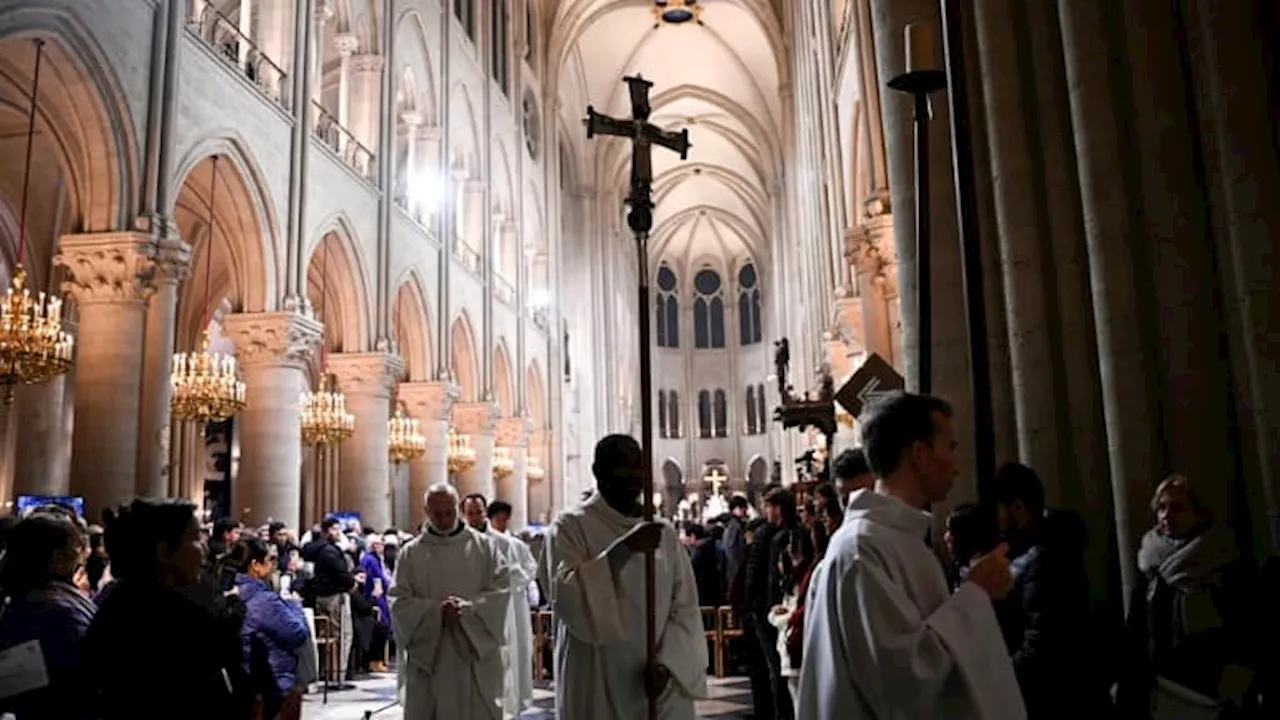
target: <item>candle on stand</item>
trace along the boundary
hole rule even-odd
[[[935,51],[935,41],[932,28],[926,25],[908,24],[905,28],[905,45],[906,69],[907,73],[931,70],[938,70]]]

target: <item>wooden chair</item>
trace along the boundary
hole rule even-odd
[[[722,654],[723,637],[720,632],[717,610],[715,606],[700,606],[700,612],[706,640],[710,643],[716,676],[722,678],[720,658]]]
[[[326,686],[340,682],[340,678],[337,677],[340,671],[340,646],[334,631],[334,624],[328,616],[317,614],[314,619],[315,623],[316,641],[322,666],[321,680]]]
[[[715,673],[718,678],[723,678],[725,674],[725,662],[727,649],[731,641],[744,637],[744,631],[742,627],[737,621],[733,609],[728,606],[721,606],[716,609],[716,625],[719,641],[715,658]]]
[[[554,643],[554,639],[551,635],[551,612],[547,610],[531,610],[533,634],[533,673],[535,682],[545,679],[546,671],[544,660],[544,653],[546,648]]]

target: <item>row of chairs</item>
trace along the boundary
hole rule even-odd
[[[705,636],[710,646],[714,672],[717,678],[725,677],[729,644],[733,641],[744,637],[744,631],[741,623],[731,607],[725,606],[701,606],[700,611],[702,616]],[[531,614],[534,642],[534,656],[533,663],[535,680],[547,679],[547,669],[544,662],[545,651],[554,645],[554,633],[552,623],[552,613],[547,610],[532,610]]]

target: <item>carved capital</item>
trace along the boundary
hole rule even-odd
[[[872,285],[887,298],[897,296],[897,262],[891,215],[881,215],[863,224],[850,229],[845,238],[845,256]]]
[[[453,407],[461,395],[461,389],[455,384],[444,382],[418,382],[416,383],[401,383],[398,388],[398,399],[405,404],[409,415],[422,420],[449,421]]]
[[[238,363],[244,366],[279,364],[292,365],[303,368],[317,348],[321,340],[323,327],[318,321],[301,313],[291,312],[234,313],[223,319],[223,331],[235,344]]]
[[[154,259],[155,241],[150,235],[137,232],[121,232],[72,235],[61,237],[54,263],[66,269],[66,278],[62,284],[62,290],[72,295],[78,304],[144,302],[153,287],[151,281],[155,276]]]
[[[152,287],[157,287],[161,284],[166,283],[177,284],[188,278],[190,274],[191,247],[180,240],[174,239],[154,244],[152,250],[150,277],[146,279]]]
[[[382,71],[384,63],[384,59],[381,55],[369,54],[362,54],[358,55],[352,55],[350,59],[350,66],[352,71],[359,72],[378,73]]]
[[[392,390],[403,372],[403,362],[398,356],[383,352],[343,353],[331,355],[327,359],[327,368],[335,377],[344,393],[352,395],[371,395],[379,397],[389,398]]]
[[[495,433],[495,445],[516,448],[526,448],[533,429],[532,417],[522,416],[502,418],[497,421]]]
[[[889,215],[892,211],[890,194],[887,188],[876,190],[871,192],[864,201],[864,218],[869,219],[878,218],[882,216]]]
[[[496,402],[479,402],[477,403],[455,403],[452,409],[452,425],[457,432],[470,435],[491,435],[495,430],[500,414],[500,408]]]
[[[351,57],[359,47],[359,42],[356,36],[349,34],[338,34],[334,40],[334,49],[343,57]]]

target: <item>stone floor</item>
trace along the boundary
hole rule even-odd
[[[302,714],[303,720],[363,720],[368,712],[373,712],[372,720],[404,720],[403,710],[395,702],[395,677],[389,673],[358,682],[354,690],[330,693],[326,704],[320,694],[307,695]],[[698,715],[705,720],[739,720],[750,711],[751,698],[746,678],[712,678],[708,680],[709,698],[697,702]],[[522,720],[554,720],[554,696],[549,686],[540,686],[534,690],[534,707],[522,714]]]

